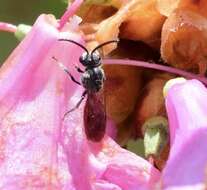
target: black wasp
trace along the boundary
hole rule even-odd
[[[73,81],[79,85],[83,86],[85,89],[79,101],[74,108],[65,113],[64,117],[69,113],[73,111],[79,107],[81,103],[87,95],[86,105],[84,111],[84,120],[85,132],[88,139],[96,142],[100,141],[103,137],[105,133],[106,123],[106,114],[104,96],[103,89],[103,85],[105,80],[105,76],[104,71],[101,67],[102,63],[101,61],[101,57],[97,51],[100,48],[111,43],[118,43],[118,40],[114,40],[108,41],[99,45],[93,49],[90,53],[84,46],[75,41],[67,39],[59,39],[59,41],[65,41],[73,43],[84,49],[84,53],[80,56],[79,60],[81,64],[85,67],[84,71],[77,67],[76,68],[78,72],[82,73],[81,82],[77,81],[66,68],[63,68],[66,73],[68,74],[72,81]]]

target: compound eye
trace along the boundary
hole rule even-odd
[[[79,62],[82,63],[84,62],[84,58],[82,54],[79,58]]]
[[[95,53],[92,54],[93,57],[92,61],[93,59],[93,64],[96,66],[98,66],[100,63],[101,58],[99,54]]]
[[[100,57],[99,53],[93,53],[92,57],[93,55],[93,60],[97,62],[100,61],[101,57]]]
[[[79,59],[80,63],[82,63],[84,66],[87,65],[88,61],[88,55],[85,51],[80,57]]]

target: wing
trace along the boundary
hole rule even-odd
[[[105,133],[106,123],[106,112],[105,97],[102,89],[100,91],[96,93],[88,92],[88,95],[84,111],[84,120],[85,132],[88,139],[92,141],[96,142],[100,141],[103,137]]]

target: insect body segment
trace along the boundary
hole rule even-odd
[[[77,67],[76,68],[78,72],[82,73],[81,82],[76,81],[68,70],[64,67],[64,71],[70,76],[71,80],[78,84],[83,86],[85,89],[80,99],[74,108],[65,113],[64,117],[71,112],[78,108],[86,96],[87,94],[87,99],[84,112],[84,120],[85,132],[88,139],[95,142],[100,141],[103,137],[105,133],[106,123],[106,112],[104,98],[102,91],[105,78],[104,70],[101,68],[101,64],[102,64],[100,55],[96,51],[100,48],[110,43],[118,42],[118,40],[109,41],[99,45],[93,50],[89,54],[89,51],[82,45],[72,40],[66,39],[61,39],[58,41],[67,41],[76,44],[86,51],[80,56],[79,60],[81,64],[85,67],[84,71]]]
[[[92,141],[96,142],[100,141],[103,137],[105,133],[106,123],[106,113],[104,97],[104,92],[103,94],[101,89],[100,91],[96,93],[92,93],[88,92],[88,98],[87,98],[85,107],[84,112],[84,120],[85,132],[88,139]]]
[[[83,87],[89,91],[94,93],[97,92],[101,89],[102,89],[105,78],[105,75],[103,69],[99,67],[94,67],[96,68],[86,69],[86,70],[82,75],[81,80],[81,84],[82,82]]]

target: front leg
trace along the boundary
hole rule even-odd
[[[58,64],[63,71],[66,72],[72,81],[79,85],[81,85],[81,83],[74,78],[67,68],[54,57],[52,57]]]
[[[83,69],[82,71],[78,66],[75,66],[76,70],[80,73],[84,73]]]

